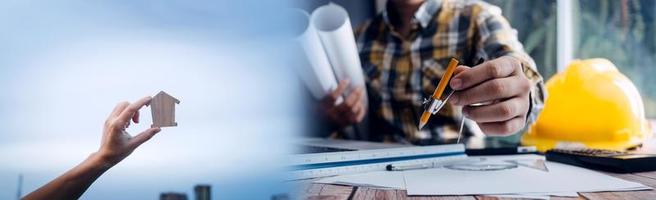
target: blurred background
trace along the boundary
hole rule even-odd
[[[514,0],[483,0],[500,7],[504,16],[518,32],[518,36],[525,49],[536,62],[540,72],[546,80],[555,74],[560,67],[558,61],[559,54],[558,42],[564,42],[566,47],[560,48],[561,57],[580,59],[600,57],[607,58],[617,66],[621,72],[629,77],[640,90],[648,117],[656,117],[656,79],[650,78],[656,74],[656,69],[652,66],[656,59],[656,27],[656,0],[534,0],[530,1]],[[384,8],[386,0],[362,0],[358,1],[340,0],[318,0],[303,3],[303,8],[310,11],[319,6],[332,1],[343,6],[348,10],[354,27],[374,16]],[[564,35],[558,38],[558,13],[561,13],[561,26],[568,29],[560,29]]]
[[[653,65],[656,61],[656,24],[656,1],[650,0],[534,0],[530,1],[514,0],[482,0],[501,8],[503,15],[518,32],[518,37],[524,46],[525,51],[534,59],[545,82],[560,70],[565,69],[567,63],[573,59],[606,58],[615,64],[619,70],[633,82],[640,92],[645,108],[645,113],[648,118],[656,118],[656,79],[652,78],[656,75],[656,69]],[[333,2],[343,6],[348,10],[354,28],[383,10],[387,0],[363,0],[359,1],[339,0],[319,0],[301,3],[303,9],[310,11],[321,5]],[[504,138],[494,138],[503,142],[518,143],[521,135],[517,134]]]
[[[166,128],[101,177],[91,186],[81,199],[158,199],[162,193],[183,194],[192,199],[195,185],[209,186],[214,199],[254,198],[263,200],[287,190],[279,184],[281,158],[288,150],[284,142],[298,131],[297,98],[296,89],[295,74],[285,66],[285,51],[276,51],[278,38],[291,28],[275,13],[289,6],[286,1],[171,1],[163,2],[141,1],[72,1],[49,2],[0,1],[0,199],[16,199],[19,192],[24,195],[43,185],[84,160],[99,148],[104,121],[116,104],[122,101],[135,101],[141,97],[165,91],[182,101],[176,108],[178,126]],[[151,119],[149,106],[141,110],[142,123],[133,125],[128,131],[134,135],[150,127]],[[23,177],[22,188],[18,188],[19,174]]]

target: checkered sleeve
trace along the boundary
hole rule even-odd
[[[511,56],[521,61],[524,72],[527,78],[531,81],[532,85],[530,93],[530,105],[529,112],[527,116],[527,126],[535,121],[543,107],[546,96],[543,79],[537,70],[537,66],[531,57],[523,50],[523,46],[519,41],[517,35],[517,31],[511,27],[509,23],[501,14],[501,9],[495,6],[484,3],[482,3],[477,7],[473,7],[474,10],[477,30],[480,37],[476,45],[477,52],[475,53],[480,57],[489,60],[504,56]]]

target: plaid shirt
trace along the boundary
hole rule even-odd
[[[426,127],[421,132],[417,128],[419,119],[424,109],[422,99],[430,97],[444,72],[450,58],[455,57],[464,65],[474,66],[479,59],[491,60],[503,56],[512,56],[522,61],[525,74],[532,83],[531,96],[531,106],[526,123],[533,123],[542,107],[545,95],[542,78],[537,71],[535,63],[523,50],[522,44],[518,41],[516,32],[502,15],[499,8],[480,1],[459,0],[455,1],[443,0],[427,0],[416,12],[412,21],[413,25],[410,36],[402,37],[394,28],[390,22],[387,10],[359,26],[355,32],[368,90],[370,131],[380,140],[416,142],[421,140],[448,139],[457,135],[462,108],[447,106],[432,117]]]

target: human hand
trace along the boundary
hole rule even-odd
[[[456,91],[449,100],[452,104],[463,106],[463,114],[468,118],[476,122],[485,134],[493,136],[504,136],[512,134],[522,129],[526,123],[526,118],[530,105],[529,95],[531,86],[530,82],[523,72],[522,66],[520,61],[510,56],[504,56],[481,64],[475,67],[471,68],[464,66],[459,66],[456,71],[456,74],[450,82],[450,86]]]
[[[358,88],[352,91],[345,99],[342,103],[335,105],[337,100],[341,97],[342,94],[349,84],[349,80],[342,80],[334,91],[323,99],[321,100],[320,107],[321,111],[331,120],[336,123],[340,127],[344,127],[351,124],[358,123],[362,121],[366,112],[366,108],[362,100],[365,96],[364,92],[364,88]]]
[[[113,166],[125,158],[135,150],[139,146],[148,140],[162,130],[159,128],[150,128],[133,137],[126,131],[130,124],[130,119],[135,123],[139,123],[139,109],[150,103],[151,97],[147,96],[134,103],[122,102],[117,105],[105,122],[102,139],[101,146],[96,154],[106,165]]]

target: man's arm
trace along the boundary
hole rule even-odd
[[[463,66],[458,69],[450,84],[457,91],[450,101],[455,104],[463,106],[463,114],[477,123],[483,132],[489,135],[506,135],[517,133],[536,118],[542,107],[545,95],[542,80],[532,59],[524,52],[521,44],[518,40],[516,32],[503,17],[499,8],[488,4],[479,2],[472,8],[478,39],[475,47],[476,55],[489,61],[471,68]]]
[[[478,31],[480,38],[479,42],[476,46],[481,57],[487,58],[489,60],[500,58],[505,56],[515,58],[520,65],[523,73],[530,83],[530,108],[527,114],[526,124],[530,124],[534,122],[543,107],[546,94],[543,78],[537,70],[537,66],[533,59],[524,51],[523,46],[517,37],[517,30],[511,27],[510,23],[502,16],[500,8],[492,5],[484,5],[477,21]]]
[[[151,97],[147,96],[132,104],[124,102],[118,104],[105,122],[101,146],[98,151],[92,154],[84,161],[72,169],[24,197],[25,200],[60,199],[78,199],[98,177],[125,158],[140,145],[149,139],[161,130],[160,128],[150,128],[133,137],[128,134],[125,129],[129,126],[131,120],[139,124],[139,114],[138,110],[150,102]]]
[[[23,199],[28,200],[53,199],[78,199],[94,181],[101,175],[111,167],[111,165],[100,158],[97,153],[94,153],[77,166],[45,185],[24,197]]]

